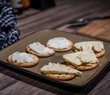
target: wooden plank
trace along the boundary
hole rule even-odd
[[[36,87],[34,87],[25,83],[18,81],[18,82],[8,87],[7,88],[0,91],[0,95],[14,95],[12,94],[16,93],[16,95],[44,95],[48,93],[48,94],[52,94],[51,93],[44,90],[42,90]],[[52,95],[54,95],[53,93]]]
[[[79,33],[84,34],[95,37],[100,38],[105,40],[110,41],[110,32],[109,34],[110,28],[109,29],[110,25],[110,19],[106,19],[108,20],[100,20],[94,21],[88,25],[80,29],[79,28]]]
[[[12,85],[18,81],[10,77],[0,73],[0,82],[1,86],[0,84],[0,90],[2,90],[10,86],[11,85]]]
[[[21,26],[25,24],[30,23],[33,21],[42,19],[44,16],[45,18],[49,16],[47,15],[51,15],[54,14],[58,12],[59,14],[59,11],[64,10],[66,10],[64,9],[69,7],[69,5],[67,4],[65,5],[54,8],[49,9],[41,12],[38,14],[28,17],[27,16],[27,20],[23,19],[22,20],[18,20],[18,26]]]
[[[52,16],[53,15],[46,17],[48,18],[42,18],[42,21],[41,19],[37,21],[35,21],[28,25],[23,25],[25,26],[20,27],[21,33],[23,32],[21,39],[23,36],[23,35],[27,34],[28,35],[32,33],[29,33],[35,30],[36,30],[36,31],[40,29],[48,27],[46,28],[55,28],[55,27],[65,23],[76,17],[80,16],[82,13],[79,11],[88,10],[88,6],[89,8],[95,5],[93,4],[95,3],[90,3],[88,4],[84,3],[84,5],[80,6],[81,5],[78,6],[77,4],[78,9],[76,8],[72,8],[72,7],[71,5],[69,10],[67,9],[64,10],[66,11],[62,11],[58,14],[56,14]],[[73,15],[69,15],[72,14],[73,11]],[[85,12],[88,13],[88,11]],[[92,9],[91,10],[92,12]]]

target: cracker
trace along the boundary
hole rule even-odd
[[[101,41],[83,41],[85,42],[79,42],[74,44],[73,49],[75,52],[83,51],[82,46],[78,47],[77,48],[76,44],[79,45],[77,44],[81,45],[82,44],[80,43],[84,43],[83,47],[85,45],[89,46],[88,45],[89,43],[93,45],[92,46],[91,50],[95,53],[96,57],[98,57],[98,58],[103,56],[105,53],[105,51],[103,43]],[[98,51],[94,50],[94,46],[96,46],[92,43],[97,42],[94,44],[98,43],[102,43],[101,46],[102,44],[102,50],[97,52]]]
[[[64,61],[68,64],[70,64],[74,67],[79,70],[83,70],[81,71],[85,70],[89,70],[93,69],[97,67],[99,63],[99,61],[93,52],[94,51],[81,51],[79,52],[74,53],[64,54],[63,57]]]
[[[26,63],[28,62],[24,63],[18,63],[14,61],[12,61],[12,55],[9,55],[7,59],[7,61],[11,64],[22,67],[31,67],[37,65],[39,61],[38,57],[37,60],[30,62]]]
[[[96,68],[98,65],[98,63],[95,63],[93,64],[81,65],[75,68],[79,69],[77,70],[83,71],[90,70]]]
[[[46,46],[54,50],[54,51],[61,52],[69,51],[69,50],[73,49],[73,42],[69,40],[68,39],[69,44],[67,48],[59,49],[60,48],[49,47],[51,46],[47,43],[49,42],[47,42]]]
[[[70,80],[76,77],[77,76],[81,76],[82,72],[78,70],[77,70],[72,67],[68,65],[61,64],[57,63],[53,63],[49,62],[49,64],[43,66],[40,70],[41,70],[41,74],[42,74],[50,78],[51,78],[63,81]]]
[[[104,49],[100,52],[95,52],[93,51],[95,54],[97,58],[102,57],[105,53],[105,49]],[[74,51],[76,52],[80,52],[80,50],[79,50],[74,47]]]
[[[100,52],[94,53],[96,54],[96,58],[97,56],[98,58],[103,56],[105,54],[105,50],[103,50]]]
[[[82,71],[89,70],[96,68],[99,64],[98,62],[96,63],[91,63],[93,64],[90,63],[78,66],[73,63],[71,64],[68,60],[64,59],[65,63],[66,61],[69,66],[70,64],[70,66]]]
[[[27,52],[37,56],[40,57],[49,57],[55,54],[55,52],[51,53],[42,53],[44,54],[38,53],[34,51],[28,47],[26,50]]]
[[[76,75],[74,74],[45,74],[45,76],[46,76],[53,79],[64,81],[70,80],[74,78],[75,78]]]

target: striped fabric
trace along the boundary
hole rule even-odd
[[[17,41],[18,41],[20,33],[19,35],[19,31],[17,27],[16,26],[16,17],[14,9],[10,6],[11,5],[5,2],[7,1],[3,0],[0,0],[0,50],[1,50],[6,47]]]

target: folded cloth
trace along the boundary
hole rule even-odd
[[[6,0],[0,0],[0,50],[1,50],[6,47],[19,40],[19,34],[20,36],[19,30],[16,26],[16,22],[17,24],[16,19],[16,14],[14,10],[10,5],[11,4],[6,3]]]

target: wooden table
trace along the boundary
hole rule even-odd
[[[38,10],[34,10],[34,12],[30,13],[33,15],[29,15],[29,14],[19,19],[18,18],[18,23],[17,25],[19,28],[21,32],[20,39],[21,39],[41,29],[46,28],[61,30],[65,32],[68,32],[81,34],[98,38],[103,39],[107,41],[110,41],[110,32],[109,34],[110,28],[110,19],[102,20],[96,20],[85,26],[79,27],[67,28],[68,22],[69,22],[75,19],[81,18],[85,17],[85,18],[94,16],[99,15],[110,15],[110,1],[108,0],[66,0],[60,1],[55,0],[58,2],[56,2],[57,6],[53,8],[43,11]],[[62,89],[58,87],[50,85],[40,81],[39,79],[34,80],[34,79],[27,77],[26,76],[15,72],[5,67],[0,66],[0,95],[57,95],[55,94],[62,95],[82,95],[82,93],[76,93]],[[109,95],[110,93],[110,72],[108,72],[104,78],[99,82],[98,83],[90,92],[84,94],[93,95]]]

